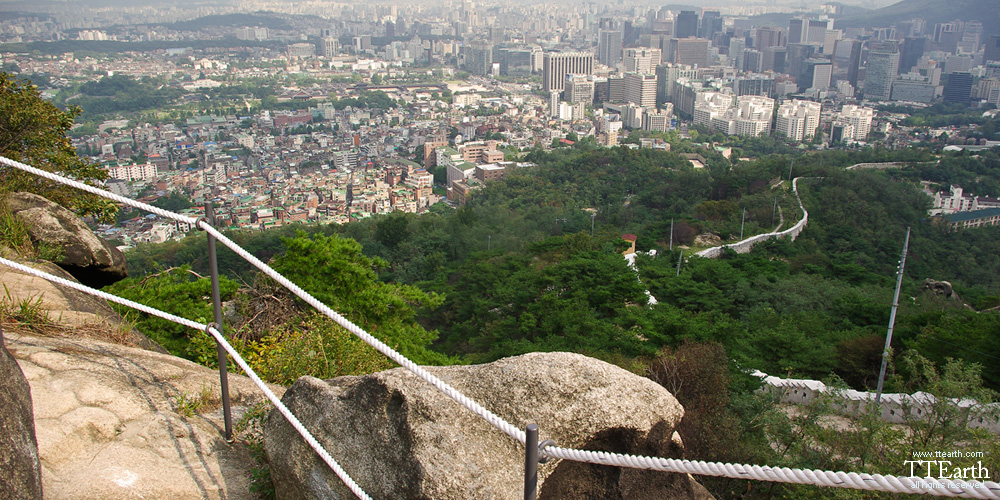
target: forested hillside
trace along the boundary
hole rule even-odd
[[[536,165],[489,184],[460,209],[440,205],[424,215],[394,213],[337,226],[290,226],[262,233],[233,233],[232,238],[363,327],[422,363],[476,363],[532,351],[575,350],[649,375],[672,389],[688,411],[680,431],[694,459],[899,473],[888,469],[916,448],[978,445],[996,440],[980,434],[914,427],[928,437],[919,446],[893,433],[876,417],[852,423],[846,440],[818,424],[822,406],[790,419],[768,398],[753,392],[760,382],[747,374],[752,368],[784,377],[812,378],[864,390],[876,385],[900,251],[907,226],[912,232],[886,391],[927,390],[942,396],[992,399],[1000,385],[1000,313],[1000,227],[953,231],[926,213],[932,199],[921,191],[920,180],[973,185],[984,195],[995,195],[1000,175],[997,152],[941,157],[939,162],[885,170],[845,170],[851,164],[880,161],[923,162],[939,160],[925,151],[831,151],[798,156],[774,155],[734,165],[712,151],[702,151],[709,168],[695,170],[679,154],[622,148],[592,149],[585,146],[528,155]],[[255,367],[274,381],[287,383],[304,373],[325,377],[369,371],[387,366],[376,353],[294,300],[226,250],[220,250],[220,267],[245,286],[224,287],[234,310],[233,333]],[[730,252],[715,260],[691,256],[709,240],[736,241],[745,210],[745,236],[792,226],[802,215],[787,178],[789,166],[800,180],[799,190],[811,220],[797,241],[772,241],[742,255]],[[140,247],[128,254],[134,276],[181,264],[205,273],[205,238],[198,233],[179,242]],[[816,491],[725,480],[705,481],[718,498],[804,498]],[[136,280],[116,287],[119,294],[158,289],[157,281],[170,278],[173,289],[158,300],[181,308],[177,296],[205,294],[186,274],[182,289],[173,271],[136,285]],[[211,364],[213,347],[201,334],[174,333],[171,342],[189,346],[177,353]],[[635,271],[622,258],[626,233],[638,235],[638,249],[658,252],[637,257]],[[921,288],[925,278],[951,281],[959,298],[946,298]],[[890,452],[865,459],[877,444]],[[649,306],[646,290],[659,302]]]
[[[988,471],[1000,470],[1000,440],[985,431],[968,429],[970,409],[948,403],[950,397],[995,402],[1000,374],[1000,226],[956,231],[926,213],[932,199],[922,190],[947,190],[952,183],[981,196],[1000,197],[1000,150],[952,153],[938,149],[945,141],[923,141],[928,148],[805,151],[773,137],[738,138],[691,131],[696,140],[680,139],[676,131],[661,135],[674,151],[597,147],[591,137],[567,147],[526,152],[519,159],[530,164],[480,188],[461,208],[439,203],[423,214],[390,213],[339,225],[289,225],[264,232],[233,232],[230,238],[344,316],[420,365],[477,363],[532,351],[575,351],[615,363],[667,386],[686,410],[678,429],[689,459],[901,475],[915,453],[962,449],[979,453]],[[387,359],[226,249],[219,250],[225,333],[250,366],[268,382],[289,385],[305,374],[326,379],[391,368]],[[833,417],[828,403],[782,407],[751,373],[756,370],[783,377],[823,379],[832,388],[872,389],[876,384],[901,246],[908,227],[912,231],[886,385],[887,392],[926,391],[938,398],[924,418],[897,425],[884,423],[877,410],[847,418]],[[137,247],[128,254],[131,277],[108,287],[108,291],[203,323],[213,319],[205,234],[194,232],[184,240]],[[1,74],[0,154],[96,184],[108,174],[77,156],[66,136],[81,109],[62,111],[41,99],[36,88]],[[92,112],[154,107],[178,96],[155,77],[137,81],[111,76],[65,90],[56,99]],[[127,322],[175,354],[209,366],[218,363],[215,342],[205,334],[120,307]],[[7,168],[0,171],[0,192],[29,190],[103,222],[115,218],[116,204]],[[706,477],[703,482],[717,498],[884,498],[888,495]],[[748,254],[726,252],[715,260],[694,256],[700,249],[790,227],[803,216],[791,178],[811,218],[800,238],[763,243]],[[0,203],[0,244],[40,257],[52,253],[34,249],[27,231]],[[926,127],[969,120],[944,108],[929,108],[910,117],[912,125]],[[243,87],[204,91],[208,95],[252,93],[270,109],[276,87],[245,80]],[[373,92],[336,101],[335,106],[393,107],[383,93]],[[633,268],[623,257],[627,234],[635,235],[639,254]],[[956,294],[945,296],[923,286],[926,279],[950,281]],[[982,125],[968,140],[996,137],[996,117]],[[184,193],[159,199],[164,208],[188,207]],[[6,298],[0,312],[38,308]],[[852,164],[894,162],[891,168],[847,170]],[[118,42],[60,41],[48,45],[92,43],[110,47]],[[732,146],[732,161],[712,146]],[[695,168],[684,154],[697,156],[705,168]],[[973,464],[956,459],[954,469]],[[625,142],[638,143],[637,130]]]
[[[925,166],[885,171],[845,171],[844,167],[858,162],[893,159],[887,152],[830,152],[795,159],[794,175],[823,177],[802,181],[800,190],[812,218],[797,242],[773,242],[747,255],[730,254],[716,260],[685,257],[679,276],[676,269],[682,248],[691,256],[696,235],[709,233],[730,241],[738,238],[744,209],[746,236],[793,224],[801,215],[785,181],[790,158],[776,156],[734,166],[710,154],[710,169],[694,169],[677,154],[646,150],[581,148],[530,155],[539,164],[486,187],[465,207],[422,215],[396,213],[337,227],[288,228],[264,233],[237,233],[233,238],[266,260],[283,252],[282,238],[298,230],[357,240],[367,256],[376,258],[379,281],[415,287],[440,297],[432,307],[418,307],[416,317],[425,330],[438,332],[433,350],[474,363],[537,350],[572,350],[623,362],[687,340],[720,341],[743,366],[799,377],[820,378],[836,373],[857,388],[871,387],[877,372],[898,258],[906,228],[913,228],[898,331],[899,348],[916,347],[931,359],[960,358],[983,363],[985,381],[1000,388],[1000,368],[987,353],[999,351],[996,336],[983,334],[980,323],[996,324],[996,316],[972,311],[997,306],[1000,289],[1000,243],[996,227],[952,232],[925,215],[931,199],[916,184],[922,176],[945,184],[972,180],[985,191],[998,185],[997,155],[945,158],[935,170]],[[134,270],[141,274],[160,266],[187,264],[204,271],[201,235],[182,241],[138,249],[129,256]],[[943,302],[919,291],[924,278],[949,281],[972,308]],[[639,281],[620,256],[625,232],[639,235],[639,249],[659,249],[658,256],[638,258]],[[231,253],[222,251],[222,268],[249,281],[254,274]],[[647,288],[660,303],[645,307]],[[671,220],[674,226],[674,250],[668,252]],[[927,159],[907,153],[902,159]]]

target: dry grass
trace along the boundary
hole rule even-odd
[[[14,299],[4,285],[4,294],[0,298],[0,323],[5,334],[15,334],[75,338],[73,339],[86,338],[132,347],[140,347],[132,334],[132,328],[125,322],[118,323],[108,320],[90,323],[70,325],[62,322],[60,317],[53,317],[51,313],[45,306],[40,297]]]
[[[77,339],[86,338],[124,346],[142,348],[133,338],[130,327],[123,324],[112,324],[111,322],[91,323],[80,325],[68,325],[56,323],[41,324],[35,323],[27,323],[14,320],[5,314],[0,319],[5,336],[7,333],[38,336],[62,337]]]

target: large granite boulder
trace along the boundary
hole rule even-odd
[[[3,334],[0,330],[0,498],[16,500],[42,499],[42,482],[38,448],[35,433],[30,387],[21,369],[4,345]]]
[[[33,245],[37,248],[45,247],[58,250],[59,256],[53,261],[67,271],[82,283],[92,287],[99,288],[113,283],[127,277],[126,263],[123,253],[96,235],[71,211],[40,196],[30,193],[19,192],[9,194],[5,200],[8,210],[25,223]]]
[[[403,368],[360,377],[342,377],[328,381],[303,376],[286,392],[283,401],[365,491],[375,499],[522,499],[524,447]],[[560,446],[679,458],[683,450],[674,431],[684,410],[672,395],[656,383],[605,362],[571,353],[534,353],[482,365],[427,368],[431,372],[518,427],[537,422],[541,439],[553,439]],[[540,499],[644,499],[711,498],[690,476],[574,463],[554,460],[539,467]],[[272,411],[265,429],[265,446],[277,495],[282,499],[353,498],[349,491],[277,412]]]

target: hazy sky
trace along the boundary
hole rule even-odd
[[[807,7],[817,7],[825,3],[833,2],[870,8],[880,8],[897,2],[900,0],[831,0],[827,1],[805,0],[767,0],[763,1],[719,0],[667,0],[659,2],[646,0],[646,1],[635,2],[652,5],[657,4],[670,5],[668,4],[688,5],[699,7],[727,6],[732,5],[770,5],[794,7],[798,8]],[[43,0],[39,2],[22,0],[0,0],[0,4],[20,4],[27,7],[41,3],[64,3],[53,0]],[[132,5],[145,5],[166,7],[175,2],[164,2],[160,0],[138,0],[128,3]],[[67,0],[73,5],[101,4],[105,5],[110,3],[106,0]],[[390,3],[390,0],[375,0],[374,3],[385,4]],[[594,3],[594,0],[577,0],[581,3]],[[481,3],[486,4],[493,3],[488,0],[482,0]],[[279,2],[292,0],[275,0]],[[222,1],[218,3],[231,3]],[[595,3],[607,3],[599,1]]]

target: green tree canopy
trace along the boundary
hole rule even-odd
[[[79,157],[66,135],[81,110],[72,107],[64,111],[44,100],[35,86],[29,82],[5,73],[0,73],[0,155],[45,170],[59,173],[89,184],[107,178],[107,173],[95,165],[88,163]],[[83,215],[95,215],[103,219],[112,219],[117,209],[113,202],[91,195],[82,194],[76,190],[6,166],[0,166],[0,186],[6,191],[29,191],[46,197]]]
[[[446,357],[428,350],[427,346],[436,338],[437,334],[426,330],[415,322],[416,313],[415,306],[436,307],[443,300],[434,293],[425,293],[414,286],[384,283],[377,279],[376,269],[387,264],[380,258],[371,259],[362,254],[362,246],[354,240],[320,234],[309,237],[301,231],[295,238],[285,239],[286,252],[274,260],[272,267],[315,297],[401,353],[422,364],[445,362]]]

